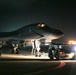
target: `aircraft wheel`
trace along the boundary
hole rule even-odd
[[[34,55],[37,57],[39,55]]]
[[[41,55],[38,56],[41,57]]]

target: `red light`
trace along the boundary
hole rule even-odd
[[[64,54],[62,53],[64,52],[60,52],[60,55]]]

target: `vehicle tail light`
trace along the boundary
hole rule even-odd
[[[60,55],[64,54],[62,53],[64,52],[60,52]]]

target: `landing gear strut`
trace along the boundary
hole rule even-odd
[[[19,50],[18,45],[14,46],[16,45],[12,44],[13,47],[11,51],[12,54],[19,54]]]
[[[33,42],[32,40],[32,50],[31,54],[35,54],[36,58],[37,56],[40,57],[41,56],[40,49],[40,42],[38,40],[34,40]]]

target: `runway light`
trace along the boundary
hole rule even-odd
[[[70,44],[76,44],[76,41],[71,40],[67,43]]]

